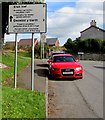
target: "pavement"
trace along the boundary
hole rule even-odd
[[[35,58],[34,73],[34,84],[35,82],[34,86],[34,90],[41,91],[39,92],[44,92],[45,94],[46,90],[46,82],[48,70],[47,64],[46,60],[36,59]],[[23,88],[31,90],[31,62],[26,68],[19,73],[18,74],[18,78],[17,76],[18,82],[18,88]]]

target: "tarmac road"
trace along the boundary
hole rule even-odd
[[[103,63],[98,61],[81,61],[80,63],[83,65],[84,69],[84,77],[85,78],[72,81],[66,80],[49,80],[49,90],[48,88],[49,96],[48,102],[49,104],[48,113],[48,117],[51,118],[103,118],[103,69],[104,71]]]
[[[46,63],[47,63],[46,60],[44,60],[36,59],[35,62],[35,82],[34,89],[44,93],[48,92],[48,101],[47,103],[47,96],[46,98],[46,102],[47,104],[48,102],[48,106],[46,104],[46,112],[48,109],[48,118],[102,118],[103,116],[103,72],[105,69],[102,62],[94,61],[80,61],[84,68],[84,75],[83,79],[73,80],[75,81],[65,80],[58,80],[60,81],[54,80],[48,80],[48,89],[46,89],[46,84],[48,72],[48,69]],[[18,87],[24,88],[27,89],[31,89],[31,65],[29,64],[25,69],[18,74]]]

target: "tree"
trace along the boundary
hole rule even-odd
[[[91,39],[91,52],[95,53],[99,53],[100,51],[101,45],[99,41],[101,40],[95,39]]]
[[[64,47],[68,50],[65,51],[68,53],[76,53],[77,51],[75,42],[71,40],[73,39],[69,38],[65,44],[64,43]]]
[[[40,52],[41,46],[40,44],[39,44],[35,46],[35,51],[34,49],[35,56],[36,58],[40,58],[40,54],[41,50]],[[49,49],[48,50],[48,46],[45,42],[44,49],[44,55],[46,55],[46,53],[47,53]],[[31,54],[31,50],[30,48],[30,52]]]
[[[86,40],[81,40],[80,43],[79,41],[77,47],[78,45],[77,49],[78,47],[80,52],[81,51],[88,53],[99,53],[100,51],[101,45],[101,41],[103,40],[95,39],[84,39]]]
[[[105,52],[105,42],[103,41],[102,43],[102,40],[98,39],[91,39],[93,38],[90,39],[80,40],[80,38],[75,38],[77,39],[73,41],[69,38],[65,44],[64,45],[65,48],[67,49],[66,52],[71,53],[77,53],[79,50],[79,52],[92,53],[98,53],[103,52],[101,53]]]
[[[101,49],[101,53],[104,53],[105,55],[105,41],[102,41]]]
[[[77,45],[78,52],[86,52],[87,48],[87,42],[84,40],[80,41],[79,41]]]

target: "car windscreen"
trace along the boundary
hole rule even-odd
[[[71,56],[54,56],[53,58],[53,62],[75,62],[75,59]]]

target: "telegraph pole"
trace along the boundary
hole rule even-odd
[[[44,39],[43,41],[43,60],[44,58]]]
[[[43,33],[40,33],[40,59],[42,59],[43,58],[44,60],[44,42],[43,37]],[[45,3],[45,0],[40,1],[43,3]]]
[[[41,36],[42,42],[42,52],[43,56],[42,54],[43,58],[44,60],[44,53],[45,53],[44,49],[44,45],[46,37],[47,36],[43,33]]]

